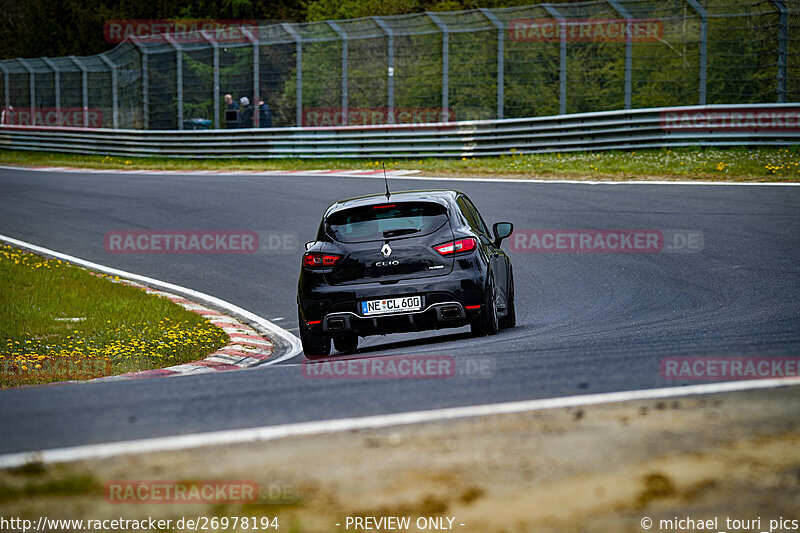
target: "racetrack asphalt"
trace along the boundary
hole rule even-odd
[[[537,228],[688,230],[702,235],[703,248],[690,253],[511,253],[515,277],[518,326],[492,337],[470,339],[466,328],[421,335],[374,337],[362,342],[358,355],[368,357],[390,354],[448,354],[461,361],[473,356],[491,364],[489,375],[390,380],[308,379],[302,375],[303,356],[271,367],[217,374],[108,383],[67,384],[0,391],[0,453],[4,453],[209,431],[487,403],[661,387],[689,383],[661,378],[660,361],[669,356],[800,356],[800,187],[715,185],[525,183],[392,178],[391,189],[457,188],[471,196],[488,224],[509,219],[520,230]],[[198,290],[233,303],[290,329],[296,327],[296,284],[303,242],[313,239],[323,210],[335,200],[383,191],[383,180],[309,175],[206,175],[84,174],[0,169],[0,233],[92,261]],[[104,249],[105,232],[133,230],[246,230],[295,237],[297,245],[287,253],[233,254],[111,254]]]

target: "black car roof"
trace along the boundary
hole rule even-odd
[[[331,205],[326,211],[326,216],[334,212],[355,207],[367,206],[375,204],[391,202],[421,201],[435,201],[440,204],[447,205],[462,193],[454,190],[440,190],[433,189],[429,190],[420,190],[392,192],[388,200],[385,193],[357,197],[338,201]]]

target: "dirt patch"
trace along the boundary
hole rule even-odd
[[[6,495],[21,493],[8,488],[47,484],[51,479],[91,479],[82,493],[35,491],[25,497],[9,497],[0,502],[5,516],[91,518],[198,517],[279,516],[280,531],[305,532],[345,531],[346,517],[411,516],[409,531],[436,531],[416,528],[415,519],[428,516],[453,518],[452,530],[470,532],[643,531],[641,522],[646,516],[654,521],[653,531],[659,531],[659,519],[718,519],[718,531],[726,531],[725,518],[761,519],[761,531],[769,531],[769,519],[800,519],[800,387],[552,410],[369,430],[152,454],[0,472],[0,485]],[[109,502],[96,488],[118,480],[248,480],[259,484],[259,501],[246,503],[166,504],[145,503],[123,504]]]

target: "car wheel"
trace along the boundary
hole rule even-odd
[[[516,324],[515,302],[514,295],[514,289],[513,272],[509,282],[509,286],[506,316],[503,319],[501,324],[503,328],[513,328]]]
[[[471,333],[475,336],[495,335],[499,329],[499,324],[495,299],[495,290],[494,279],[491,277],[485,291],[480,313],[475,317],[471,323]]]
[[[335,349],[339,352],[347,353],[352,352],[356,350],[358,345],[358,336],[354,334],[347,334],[343,335],[338,335],[333,338],[333,342]]]
[[[330,354],[331,342],[331,338],[323,333],[318,333],[311,330],[305,321],[300,315],[299,320],[299,327],[300,337],[304,352],[306,356],[327,356]]]

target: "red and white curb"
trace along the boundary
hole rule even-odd
[[[206,317],[215,325],[222,328],[230,336],[230,344],[210,354],[203,360],[171,367],[102,378],[91,381],[110,380],[122,380],[163,376],[175,376],[243,369],[258,366],[270,366],[294,358],[302,353],[301,341],[294,335],[266,319],[226,301],[204,293],[144,276],[105,266],[0,234],[0,241],[49,257],[54,257],[91,270],[120,278],[120,282],[141,287],[145,291],[165,297],[189,310]]]
[[[139,288],[152,295],[163,297],[191,312],[196,313],[209,320],[211,324],[222,329],[230,338],[229,344],[211,353],[205,359],[164,368],[146,370],[124,374],[99,378],[95,380],[112,381],[216,372],[222,371],[239,370],[263,364],[272,357],[274,345],[269,338],[258,333],[255,329],[233,317],[224,314],[198,303],[169,292],[151,288],[136,282],[124,279],[110,279],[112,281]]]

